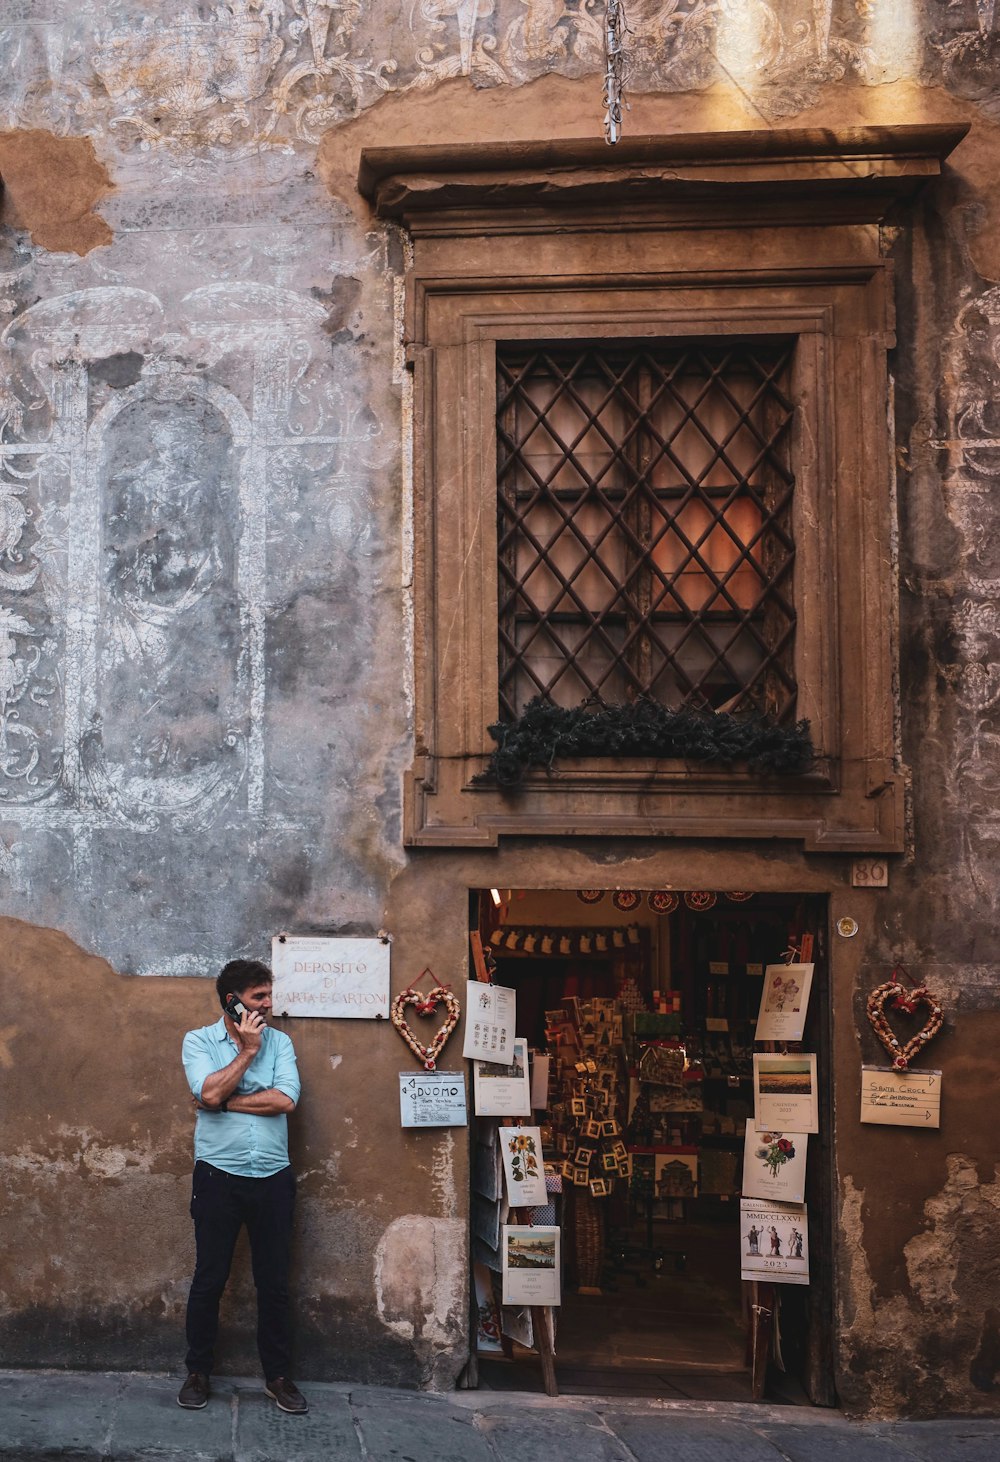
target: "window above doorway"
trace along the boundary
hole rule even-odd
[[[763,711],[786,723],[795,712],[792,499],[794,480],[786,445],[795,407],[786,393],[790,342],[752,341],[651,342],[497,345],[499,715],[513,721],[533,697],[558,705],[623,703],[643,696],[665,705]]]
[[[892,523],[887,350],[894,344],[890,268],[880,249],[880,222],[939,171],[963,129],[933,126],[635,139],[613,150],[587,141],[366,150],[358,184],[381,216],[402,221],[414,241],[407,291],[407,348],[414,375],[414,557],[417,753],[407,786],[406,839],[420,845],[492,845],[504,834],[793,838],[815,851],[891,851],[901,847],[902,801],[894,754]],[[805,774],[761,777],[744,765],[643,758],[571,758],[529,773],[516,795],[484,778],[494,744],[488,728],[513,723],[534,699],[555,707],[618,705],[645,699],[669,708],[762,715],[779,727],[808,719],[817,759]]]

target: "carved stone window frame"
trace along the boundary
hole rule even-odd
[[[365,150],[358,185],[380,216],[402,222],[413,239],[406,312],[408,358],[414,372],[414,554],[416,755],[406,783],[405,840],[413,846],[494,846],[502,834],[787,838],[818,852],[890,852],[902,849],[902,787],[895,760],[891,475],[886,352],[893,344],[891,267],[880,247],[880,224],[938,172],[966,129],[952,125],[634,139],[613,150],[589,141]],[[819,761],[805,777],[762,779],[743,770],[667,761],[579,759],[530,775],[516,796],[476,781],[493,746],[486,727],[497,719],[496,342],[795,338],[791,390],[797,405],[793,438],[797,713],[810,719]]]

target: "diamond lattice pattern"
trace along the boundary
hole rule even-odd
[[[610,704],[646,695],[672,708],[686,703],[726,710],[760,709],[788,721],[795,710],[792,503],[794,480],[787,457],[794,409],[787,390],[792,342],[745,342],[718,344],[499,346],[498,355],[499,682],[501,715],[512,720],[535,695],[565,707],[587,700]]]

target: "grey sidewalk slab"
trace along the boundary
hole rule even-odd
[[[845,1422],[840,1428],[820,1431],[813,1427],[768,1425],[759,1429],[790,1462],[915,1462],[914,1453],[898,1442],[878,1433],[862,1424]],[[999,1453],[995,1462],[1000,1462]]]
[[[921,1462],[1000,1462],[1000,1417],[995,1420],[954,1420],[946,1428],[938,1421],[896,1423],[892,1429],[893,1440]]]
[[[370,1462],[468,1462],[495,1462],[494,1454],[476,1427],[474,1413],[457,1411],[445,1398],[413,1396],[396,1397],[387,1404],[373,1397],[360,1399],[360,1392],[352,1392],[351,1403]]]
[[[18,1452],[60,1454],[68,1458],[100,1456],[108,1435],[123,1386],[123,1378],[116,1375],[56,1375],[22,1374],[0,1377],[0,1411],[2,1444],[14,1457]]]
[[[634,1412],[614,1412],[608,1409],[603,1418],[610,1428],[625,1444],[637,1462],[782,1462],[781,1450],[742,1422],[699,1417],[690,1413],[660,1410],[655,1415],[639,1415]]]
[[[176,1398],[182,1378],[157,1376],[126,1377],[109,1433],[109,1457],[119,1462],[138,1458],[186,1456],[193,1462],[227,1462],[232,1456],[233,1412],[232,1408],[233,1386],[225,1381],[215,1383],[207,1406],[200,1410],[186,1410],[178,1405]]]
[[[258,1388],[255,1392],[239,1391],[238,1396],[235,1456],[238,1462],[359,1462],[363,1455],[347,1395],[324,1387],[310,1387],[303,1383],[303,1389],[311,1406],[306,1416],[290,1416],[281,1412]]]
[[[516,1462],[548,1462],[564,1458],[577,1462],[630,1462],[628,1454],[597,1413],[581,1410],[565,1411],[549,1414],[536,1410],[529,1412],[515,1404],[502,1415],[496,1412],[479,1414],[478,1429],[491,1443],[498,1458]]]

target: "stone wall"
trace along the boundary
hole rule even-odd
[[[354,186],[361,147],[389,143],[601,135],[601,8],[576,0],[417,0],[412,4],[269,0],[193,5],[14,0],[0,26],[0,364],[0,890],[2,929],[3,1224],[18,1273],[1,1303],[0,1348],[8,1364],[175,1365],[191,1254],[185,1201],[191,1125],[176,1052],[184,1029],[212,1018],[210,975],[233,954],[264,955],[276,929],[394,930],[396,968],[462,978],[466,887],[684,881],[705,850],[627,847],[408,857],[401,844],[401,773],[411,759],[409,404],[400,325],[406,239],[372,220]],[[898,473],[901,761],[910,781],[910,840],[885,892],[843,905],[866,913],[851,950],[835,949],[840,1217],[837,1369],[842,1398],[856,1410],[992,1409],[1000,1370],[998,1179],[986,1098],[994,1080],[1000,679],[1000,258],[995,180],[1000,162],[1000,22],[991,5],[941,0],[632,0],[632,96],[625,134],[967,119],[973,129],[915,218],[884,240],[897,259],[899,343],[893,362]],[[402,1137],[388,1100],[400,1058],[390,1031],[295,1028],[308,1087],[295,1138],[302,1183],[300,1374],[451,1385],[466,1353],[464,1151],[459,1136]],[[863,1018],[863,994],[899,958],[933,985],[948,1006],[946,1123],[940,1134],[876,1134],[855,1124],[857,1060],[876,1058]],[[788,849],[724,854],[762,886],[849,891],[849,867]],[[245,1274],[229,1305],[229,1369],[253,1369],[252,1309]]]

